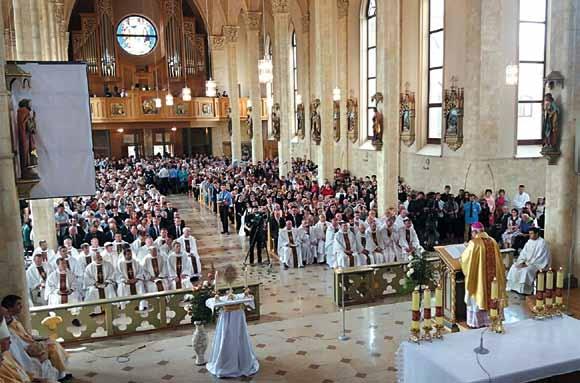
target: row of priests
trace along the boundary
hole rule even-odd
[[[521,294],[529,294],[533,293],[535,279],[538,271],[549,267],[551,260],[548,246],[544,239],[540,237],[540,229],[535,227],[529,229],[529,239],[515,262],[511,267],[506,277],[505,268],[497,242],[484,231],[484,227],[481,223],[477,222],[471,226],[472,232],[472,238],[461,256],[461,265],[465,278],[465,300],[467,307],[467,325],[473,329],[490,325],[488,311],[493,304],[491,297],[491,283],[496,278],[498,285],[499,299],[504,307],[508,304],[506,291],[514,291]]]

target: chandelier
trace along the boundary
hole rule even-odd
[[[210,31],[209,12],[208,1],[206,0],[206,20],[208,20],[207,41],[208,50],[209,72],[209,79],[205,83],[205,93],[206,97],[217,97],[217,86],[216,82],[212,78],[212,56],[210,40]]]
[[[192,97],[191,93],[191,89],[186,85],[182,90],[182,100],[185,101],[191,101]]]
[[[266,47],[265,21],[265,12],[264,1],[262,1],[262,18],[263,36],[264,40],[263,44],[264,54],[264,58],[258,61],[258,75],[260,83],[270,83],[273,79],[273,64],[271,58],[268,54],[268,47]]]

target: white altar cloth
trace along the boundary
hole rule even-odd
[[[250,376],[258,372],[259,368],[259,363],[254,353],[247,327],[244,310],[238,309],[232,312],[225,309],[220,314],[217,324],[213,340],[210,357],[206,367],[210,373],[220,378],[228,378],[246,376]],[[233,305],[242,305],[254,308],[255,306],[253,297],[245,297],[244,294],[236,294],[233,300],[228,300],[226,296],[220,297],[219,301],[211,298],[206,301],[206,306],[212,310]]]
[[[506,334],[497,334],[486,331],[484,335],[484,346],[491,352],[486,355],[480,355],[479,359],[484,368],[490,373],[493,383],[506,383],[529,382],[553,376],[565,374],[580,370],[580,321],[566,316],[545,321],[527,320],[505,325]],[[398,383],[444,382],[449,383],[485,383],[490,380],[477,364],[474,348],[478,346],[483,329],[445,335],[444,341],[436,340],[430,343],[413,344],[407,341],[402,342],[397,353]]]

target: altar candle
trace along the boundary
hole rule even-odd
[[[414,311],[418,311],[420,308],[420,295],[417,287],[412,293],[412,310]]]
[[[557,272],[556,288],[563,289],[564,285],[564,274],[563,269],[561,266]]]
[[[552,269],[548,269],[550,270],[546,273],[546,289],[551,290],[553,289],[553,273]]]
[[[442,326],[443,324],[443,320],[442,299],[442,289],[440,285],[438,285],[435,291],[435,298],[436,304],[435,302],[436,314],[436,324]]]
[[[426,288],[423,295],[423,303],[424,301],[423,308],[424,306],[423,311],[424,326],[431,327],[432,323],[431,322],[431,292],[429,288]]]
[[[537,276],[537,291],[544,291],[545,285],[545,275],[543,271],[540,271]]]
[[[491,285],[491,300],[498,299],[499,296],[498,291],[498,282],[496,277],[494,277],[494,278]]]
[[[419,331],[420,329],[420,295],[417,287],[412,293],[412,313],[411,330],[415,331]]]
[[[544,307],[544,275],[543,271],[540,271],[537,276],[536,297],[536,303],[535,305],[536,309],[543,309]]]

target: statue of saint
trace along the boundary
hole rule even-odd
[[[382,147],[383,139],[383,116],[381,112],[375,107],[373,107],[374,113],[372,120],[373,124],[372,126],[373,128],[373,133],[372,144],[380,148]]]
[[[250,114],[248,114],[245,121],[247,129],[247,133],[250,139],[254,138],[253,137],[253,122],[252,118]]]
[[[457,135],[458,129],[458,120],[459,118],[457,108],[453,107],[448,113],[447,120],[447,134],[450,135]]]
[[[296,134],[300,139],[304,139],[305,135],[304,116],[304,109],[302,105],[299,105],[297,109],[297,129]]]
[[[231,108],[228,108],[227,113],[228,111],[228,120],[227,127],[229,135],[232,136],[233,132],[233,122],[231,116],[231,112],[232,112]]]
[[[409,132],[410,130],[410,123],[411,125],[410,116],[410,110],[406,109],[405,108],[402,112],[402,120],[403,132]]]
[[[278,141],[280,140],[280,131],[281,125],[280,110],[280,106],[277,102],[273,107],[272,114],[272,133],[274,138]]]
[[[544,97],[544,105],[543,128],[542,135],[543,133],[543,147],[558,150],[560,129],[559,124],[559,108],[554,99],[551,93],[547,93]]]
[[[17,111],[17,125],[19,149],[20,163],[23,175],[27,173],[29,168],[38,165],[38,160],[36,150],[36,133],[37,129],[34,110],[33,112],[30,99],[21,99],[18,105],[19,107]]]
[[[320,115],[317,110],[321,102],[317,99],[312,102],[311,107],[311,134],[313,139],[316,144],[320,144],[321,140],[321,120]]]

